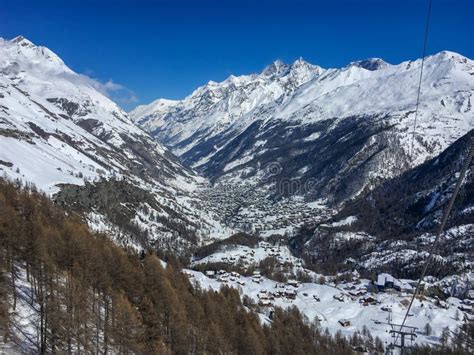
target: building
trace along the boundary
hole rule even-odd
[[[212,270],[209,270],[205,272],[205,275],[210,278],[214,278],[216,274],[216,272]]]
[[[292,300],[296,299],[297,293],[297,291],[296,290],[287,288],[286,290],[285,288],[285,297],[289,298],[287,299],[292,299]]]
[[[297,280],[288,280],[286,284],[289,286],[297,288],[297,286],[298,288],[300,284],[299,283]]]
[[[379,274],[377,278],[377,288],[381,291],[386,289],[387,288],[393,288],[394,286],[394,277],[389,274],[385,273],[381,273],[383,274]]]
[[[377,281],[377,287],[380,292],[386,289],[394,289],[400,292],[411,293],[415,291],[409,280],[400,280],[395,278],[391,275],[386,273],[378,274]]]
[[[351,324],[352,323],[348,320],[346,319],[342,319],[338,321],[341,326],[346,327],[350,326]]]

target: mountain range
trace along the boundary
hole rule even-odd
[[[351,63],[345,67],[325,69],[300,59],[289,65],[276,61],[259,73],[237,77],[232,76],[220,83],[210,82],[180,101],[158,99],[147,106],[139,106],[130,113],[131,118],[178,156],[184,164],[192,167],[215,183],[241,183],[259,186],[268,183],[265,168],[268,164],[280,164],[273,179],[279,182],[289,179],[303,186],[311,181],[311,191],[301,191],[308,200],[323,199],[333,203],[339,203],[358,194],[366,188],[373,188],[382,180],[396,176],[438,154],[457,139],[474,127],[472,96],[474,89],[474,61],[455,53],[444,51],[425,59],[420,101],[412,152],[416,102],[421,60],[407,61],[393,66],[380,59],[370,59]],[[295,191],[280,190],[278,195],[292,195]]]
[[[277,60],[259,73],[229,78],[219,83],[211,81],[180,101],[160,99],[126,113],[106,96],[97,81],[72,71],[55,53],[20,36],[12,40],[0,40],[0,174],[33,184],[71,212],[80,214],[94,229],[112,234],[118,242],[135,248],[167,250],[179,254],[189,254],[198,247],[243,230],[264,235],[285,234],[293,237],[294,250],[313,257],[321,245],[315,242],[322,225],[349,218],[360,221],[351,226],[350,232],[366,233],[375,238],[390,239],[390,235],[381,232],[387,225],[372,226],[362,211],[387,215],[381,202],[367,205],[368,201],[387,200],[380,191],[398,191],[400,186],[411,184],[411,203],[422,209],[425,199],[430,200],[448,180],[457,166],[452,159],[442,164],[448,167],[441,178],[438,173],[440,166],[433,163],[453,150],[458,158],[463,154],[456,142],[474,128],[472,97],[474,90],[474,61],[448,50],[425,58],[419,110],[415,113],[421,59],[393,65],[376,58],[353,62],[342,68],[326,69],[299,59],[290,65]],[[396,232],[425,233],[437,220],[422,213],[395,228]],[[437,177],[414,182],[406,176],[419,176],[417,168]],[[445,200],[437,198],[429,210],[439,210]],[[472,207],[469,196],[459,213]],[[393,193],[391,198],[402,199],[401,193]],[[463,218],[459,225],[468,223]]]

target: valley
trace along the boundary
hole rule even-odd
[[[20,36],[10,40],[0,39],[0,179],[2,191],[0,222],[0,251],[5,257],[0,266],[0,290],[8,301],[4,312],[13,323],[12,342],[0,346],[34,352],[39,344],[72,350],[72,344],[54,343],[54,331],[41,324],[39,306],[52,307],[54,327],[61,323],[63,307],[47,303],[36,282],[60,304],[72,301],[85,323],[76,325],[69,319],[68,329],[88,333],[87,339],[76,336],[77,348],[88,346],[108,351],[110,335],[116,348],[123,346],[133,352],[179,350],[182,338],[172,326],[189,328],[196,345],[210,350],[245,348],[239,337],[232,338],[232,347],[213,343],[213,332],[226,339],[225,322],[216,322],[216,329],[198,331],[205,317],[190,310],[189,303],[210,314],[213,309],[245,318],[243,340],[268,351],[277,343],[276,329],[288,316],[308,338],[331,344],[339,339],[341,349],[379,353],[391,342],[388,323],[401,321],[463,163],[474,140],[474,61],[457,53],[445,51],[426,57],[420,111],[415,115],[415,78],[422,64],[421,58],[392,65],[378,58],[352,62],[340,68],[324,68],[299,59],[289,65],[277,60],[259,72],[206,83],[181,100],[159,99],[126,112],[110,99],[97,80],[73,71],[53,52]],[[408,323],[415,328],[416,344],[443,347],[472,321],[474,273],[474,171],[471,163],[423,284],[423,291],[416,297]],[[131,318],[140,330],[125,344],[120,343],[120,334],[108,334],[105,317],[116,305],[126,324]],[[116,287],[106,279],[82,280],[84,270],[94,273],[101,268],[88,269],[85,254],[107,259],[107,277],[121,285]],[[136,292],[114,272],[112,254],[122,262],[123,271],[141,290]],[[62,285],[78,288],[94,304],[82,305]],[[9,218],[31,222],[15,245],[16,225],[10,224]],[[35,256],[49,268],[46,282],[40,271],[31,278],[29,268],[35,267]],[[152,332],[156,324],[161,333],[149,345],[141,332]],[[154,319],[155,305],[169,307]],[[103,248],[96,255],[81,244]],[[30,340],[47,331],[51,339]],[[96,335],[88,330],[97,316]],[[72,257],[63,243],[79,253]],[[412,130],[415,117],[419,120],[416,132]],[[29,238],[39,244],[30,250]],[[47,249],[59,242],[52,255]],[[154,283],[161,285],[164,291],[155,290]],[[74,234],[78,244],[68,238]]]

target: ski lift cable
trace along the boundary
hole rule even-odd
[[[426,275],[427,270],[429,266],[440,237],[446,225],[448,219],[464,178],[473,156],[474,148],[474,137],[471,137],[471,139],[467,156],[463,165],[454,190],[448,205],[444,213],[440,224],[436,234],[435,239],[430,247],[428,256],[408,307],[396,336],[394,344],[397,344],[400,335],[406,322],[416,296],[421,286],[422,281]],[[409,155],[411,159],[413,158],[414,144],[417,128],[417,122],[421,93],[421,88],[423,76],[423,72],[427,46],[432,6],[432,0],[429,0],[425,27],[423,50],[417,94],[415,113],[414,121],[411,144]]]
[[[427,44],[429,29],[430,20],[431,14],[432,0],[429,0],[428,8],[428,12],[426,21],[424,38],[423,51],[421,63],[420,73],[418,86],[415,113],[413,130],[412,134],[412,138],[410,152],[410,158],[412,158],[413,154],[415,136],[417,128],[417,122],[420,100],[421,92],[421,88],[423,75],[424,61],[425,61]]]
[[[466,158],[462,167],[454,190],[452,194],[451,198],[445,211],[438,229],[436,233],[435,239],[429,250],[429,254],[424,266],[420,277],[418,281],[410,302],[409,304],[402,323],[400,327],[401,332],[406,321],[410,311],[413,303],[416,296],[419,291],[422,281],[426,275],[427,270],[429,265],[431,261],[438,242],[443,231],[446,225],[448,219],[461,186],[474,154],[474,136],[471,136],[469,144],[468,152]],[[396,345],[398,339],[398,335],[395,342]]]

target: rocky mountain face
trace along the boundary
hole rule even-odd
[[[372,189],[386,179],[394,177],[438,154],[461,136],[474,127],[472,96],[474,89],[474,61],[455,53],[445,51],[426,58],[422,84],[421,101],[412,151],[412,134],[414,126],[417,91],[421,60],[407,61],[393,66],[378,58],[355,62],[338,69],[325,69],[308,63],[300,59],[290,65],[278,61],[265,68],[261,73],[229,78],[220,83],[210,82],[179,102],[159,99],[149,105],[138,107],[129,114],[142,127],[177,154],[185,165],[191,166],[215,183],[226,184],[243,184],[266,187],[271,183],[273,195],[280,197],[300,195],[309,200],[324,200],[330,204],[336,205],[356,196],[366,189]]]
[[[195,189],[206,181],[181,164],[171,152],[135,125],[128,115],[100,91],[101,84],[68,68],[61,59],[47,48],[35,45],[22,36],[9,41],[0,39],[0,174],[34,184],[40,189],[55,197],[57,202],[81,211],[92,227],[107,231],[113,230],[120,242],[138,247],[161,247],[180,251],[218,234],[220,225],[209,215],[192,207],[199,202],[194,196]]]
[[[462,166],[474,141],[474,130],[472,130],[451,145],[439,155],[414,168],[347,203],[337,215],[323,223],[303,229],[292,241],[292,246],[315,264],[329,263],[356,266],[358,270],[373,271],[383,269],[401,276],[413,276],[419,271],[420,263],[425,260],[428,248],[433,242],[443,214],[451,197]],[[472,160],[444,232],[439,241],[433,264],[429,271],[431,275],[447,275],[471,269],[474,261],[474,163]]]

